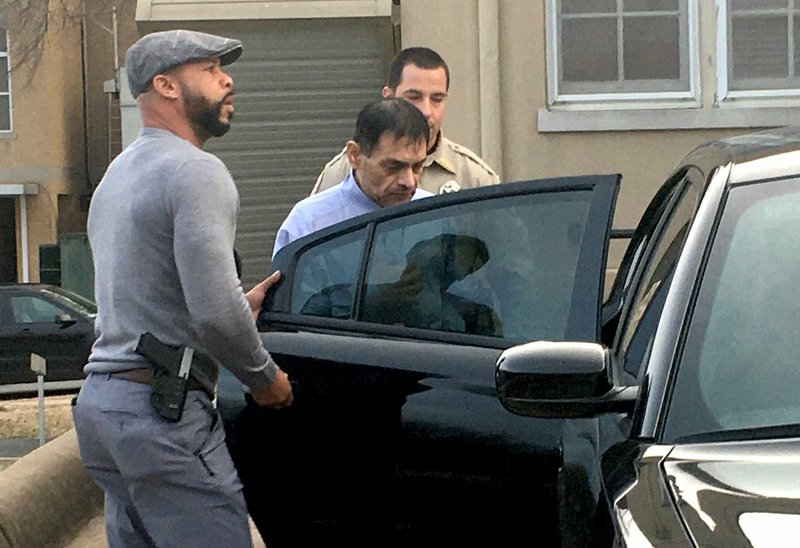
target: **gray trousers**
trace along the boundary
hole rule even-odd
[[[199,390],[189,392],[181,421],[172,424],[158,416],[149,404],[150,386],[111,377],[107,374],[89,374],[72,410],[83,465],[105,492],[105,524],[109,548],[158,547],[209,547],[252,548],[241,484],[225,444],[223,427],[208,396]]]

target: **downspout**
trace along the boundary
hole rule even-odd
[[[119,99],[120,86],[119,63],[119,57],[117,9],[115,5],[112,9],[112,30],[111,28],[114,66],[114,88],[112,93]],[[113,102],[111,94],[107,94],[108,111],[107,112],[107,163],[111,163],[113,154],[112,145],[112,140],[111,136],[112,132],[111,125]],[[120,119],[121,117],[121,102],[120,104]],[[120,132],[122,131],[120,126]]]
[[[27,204],[26,197],[24,190],[20,197],[20,220],[21,234],[22,260],[22,282],[26,283],[30,282],[30,268],[29,264],[30,260],[29,250],[28,235]]]
[[[479,79],[480,137],[482,158],[499,174],[501,182],[503,168],[502,147],[500,83],[499,58],[499,0],[478,0]]]
[[[89,133],[88,120],[89,100],[88,77],[88,48],[87,44],[88,40],[86,18],[86,1],[82,0],[81,5],[82,12],[81,17],[81,56],[82,74],[83,96],[83,132],[84,141],[83,145],[84,159],[85,181],[87,190],[92,190],[89,160]]]

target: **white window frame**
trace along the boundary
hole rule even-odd
[[[716,45],[717,55],[716,65],[717,69],[716,79],[717,83],[716,98],[717,103],[735,100],[748,100],[778,102],[783,99],[800,99],[800,88],[769,89],[751,90],[729,90],[729,54],[728,47],[729,37],[728,14],[728,0],[716,0],[717,22],[717,41]],[[800,40],[800,30],[795,35]]]
[[[548,107],[553,109],[598,110],[671,108],[696,108],[700,106],[700,82],[698,25],[699,21],[698,0],[687,0],[688,75],[689,83],[688,90],[682,91],[574,94],[566,94],[560,89],[559,74],[559,61],[558,10],[556,4],[559,0],[545,0],[546,32],[546,51],[548,94]]]
[[[0,135],[7,135],[13,133],[13,118],[12,114],[13,110],[12,105],[12,84],[11,75],[9,71],[8,78],[8,91],[6,92],[0,91],[0,96],[8,96],[8,104],[9,128],[7,129],[0,128]],[[0,27],[5,30],[6,40],[6,46],[5,51],[0,51],[0,58],[7,58],[7,65],[10,71],[11,64],[10,51],[10,33],[8,29],[4,27]]]

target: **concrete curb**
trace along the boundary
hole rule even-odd
[[[75,431],[73,429],[29,453],[4,470],[0,471],[0,548],[107,548],[103,519],[103,493],[82,466]],[[254,548],[265,548],[264,543],[251,519],[249,523]]]
[[[103,493],[83,468],[79,455],[76,436],[74,429],[30,453],[0,473],[0,548],[56,547],[65,545],[93,518],[102,512]]]

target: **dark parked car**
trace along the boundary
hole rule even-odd
[[[268,296],[260,322],[264,343],[296,382],[295,405],[276,412],[249,404],[233,418],[237,405],[226,383],[220,398],[230,428],[229,443],[243,482],[250,511],[269,546],[360,545],[531,545],[542,546],[732,544],[747,545],[766,522],[772,529],[798,509],[798,429],[800,368],[795,367],[795,280],[800,278],[800,150],[800,132],[775,131],[714,143],[690,153],[657,193],[634,232],[608,298],[603,301],[607,251],[620,176],[585,176],[500,185],[424,200],[350,220],[292,243],[276,255],[272,268],[282,270],[283,280]]]
[[[562,441],[560,516],[566,545],[610,544],[613,538],[618,546],[795,546],[800,532],[800,343],[796,325],[800,311],[800,297],[795,287],[800,272],[800,129],[785,129],[731,139],[700,148],[686,158],[677,173],[669,179],[647,211],[631,243],[610,300],[604,310],[605,337],[599,342],[533,343],[508,350],[497,366],[498,391],[508,410],[537,417],[557,417],[572,423]]]
[[[0,289],[0,394],[13,394],[36,391],[37,375],[30,370],[30,353],[37,353],[47,360],[45,387],[49,390],[78,388],[84,377],[83,371],[94,339],[93,327],[96,310],[94,303],[74,293],[55,286],[43,284],[1,284]]]

